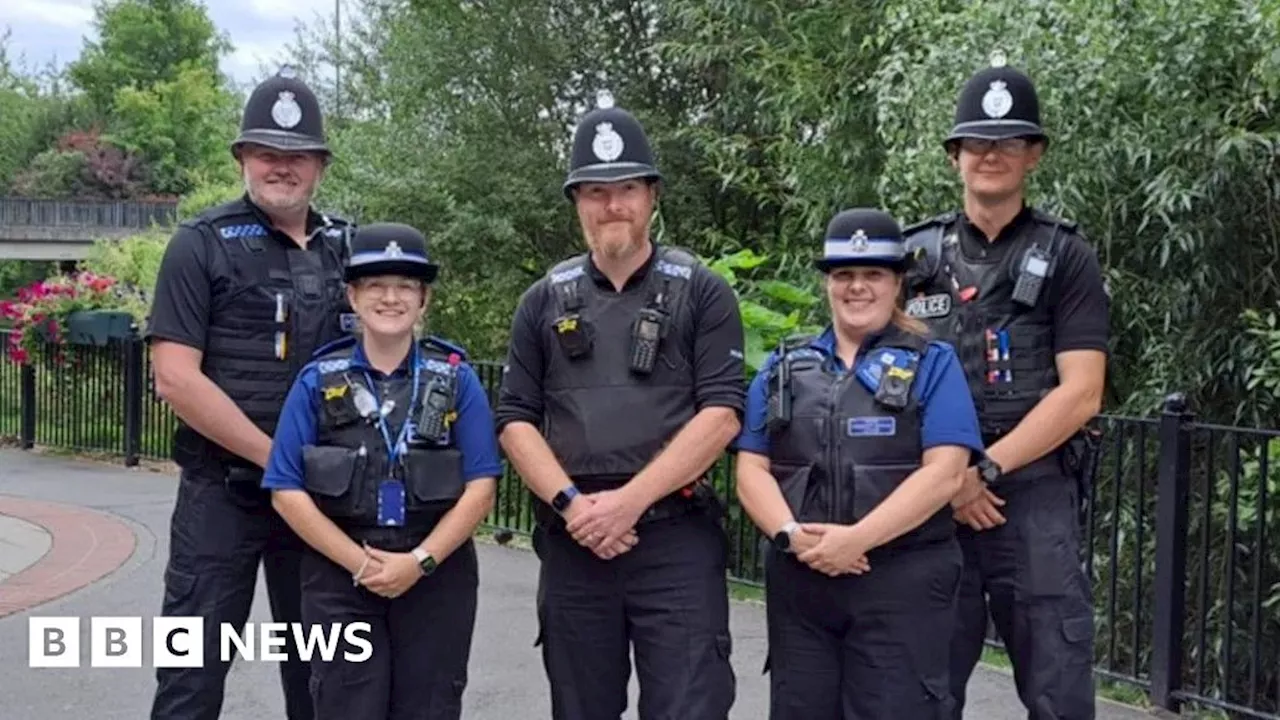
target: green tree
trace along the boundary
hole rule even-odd
[[[115,105],[118,91],[130,87],[146,89],[161,83],[177,81],[182,72],[194,66],[216,78],[220,57],[233,49],[225,35],[218,33],[203,6],[194,0],[96,0],[94,26],[99,38],[97,42],[86,41],[81,57],[68,67],[68,76],[90,99],[94,108],[104,117],[109,116]]]
[[[235,165],[228,149],[236,131],[239,108],[234,96],[220,86],[217,76],[198,64],[187,64],[180,68],[174,80],[162,80],[147,88],[124,87],[117,92],[112,123],[114,140],[122,146],[146,159],[150,172],[152,190],[159,193],[182,194],[196,187],[201,181],[232,182],[236,179]]]

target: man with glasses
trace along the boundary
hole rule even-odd
[[[943,144],[964,185],[963,208],[908,227],[906,237],[915,262],[907,281],[907,312],[929,324],[936,335],[956,346],[978,408],[986,455],[969,470],[952,504],[965,556],[952,643],[951,680],[955,719],[962,718],[966,684],[981,654],[989,614],[1010,655],[1019,695],[1032,720],[1092,720],[1094,716],[1092,592],[1080,562],[1079,510],[1086,495],[1097,439],[1083,428],[1101,409],[1108,347],[1109,302],[1096,255],[1075,224],[1032,207],[1025,200],[1025,179],[1038,163],[1049,142],[1040,125],[1038,98],[1030,78],[998,59],[972,76],[959,94],[954,128]]]

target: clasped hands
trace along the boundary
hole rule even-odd
[[[871,570],[866,553],[871,549],[858,525],[844,525],[821,523],[804,523],[791,535],[791,547],[797,559],[816,571],[832,577],[849,574],[859,575]]]
[[[634,527],[647,506],[623,488],[589,494],[579,493],[571,502],[563,514],[567,530],[576,542],[589,549],[602,559],[609,560],[630,550],[639,541]]]
[[[362,547],[365,557],[363,565],[353,573],[353,582],[363,586],[378,595],[388,598],[395,598],[407,591],[424,575],[422,568],[410,552],[389,552],[369,546],[366,542]]]
[[[994,494],[981,479],[975,466],[965,470],[965,475],[960,489],[951,501],[954,519],[978,531],[989,530],[1007,522],[998,508],[1005,505],[1005,501]]]

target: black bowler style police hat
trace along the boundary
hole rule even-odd
[[[1018,137],[1028,137],[1048,142],[1040,123],[1039,101],[1033,83],[1026,74],[1005,64],[1003,57],[998,54],[992,59],[992,66],[978,71],[966,82],[958,96],[954,126],[943,144],[948,147],[962,138],[972,138],[996,140]]]
[[[905,269],[907,262],[906,249],[900,225],[891,215],[881,210],[865,208],[855,208],[841,211],[830,220],[825,233],[823,252],[814,262],[815,267],[826,274],[839,267],[856,266],[875,266],[886,267],[899,272]]]
[[[345,267],[344,278],[348,282],[364,277],[383,275],[397,275],[416,278],[428,283],[435,282],[439,267],[429,260],[426,237],[414,227],[398,223],[374,223],[359,227],[350,241],[350,257]]]
[[[278,74],[264,81],[254,89],[244,108],[240,134],[231,145],[232,153],[237,156],[242,145],[249,143],[261,145],[288,152],[312,151],[330,155],[330,151],[325,141],[322,116],[318,100],[310,88],[296,77],[292,69],[286,65]]]
[[[609,106],[595,109],[582,118],[575,131],[570,161],[570,171],[562,189],[567,197],[572,199],[572,188],[583,182],[615,182],[638,178],[662,179],[655,165],[648,139],[639,121],[629,112],[621,108]]]

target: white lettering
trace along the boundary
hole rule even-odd
[[[234,644],[241,659],[245,661],[253,661],[255,657],[254,646],[254,636],[255,632],[253,623],[247,623],[242,631],[236,629],[233,625],[225,623],[221,626],[220,639],[221,658],[222,662],[232,662],[230,645]]]
[[[315,645],[319,645],[321,658],[326,662],[332,662],[337,648],[338,640],[341,634],[340,623],[331,623],[330,631],[326,636],[321,625],[317,624],[311,626],[304,639],[303,632],[303,625],[295,622],[292,626],[294,641],[299,653],[300,659],[309,662]]]
[[[363,649],[361,653],[344,652],[344,659],[350,662],[365,662],[371,657],[373,649],[371,641],[365,637],[360,637],[357,633],[362,630],[366,635],[371,634],[371,625],[366,622],[349,623],[345,628],[343,634],[347,644],[359,647]]]
[[[261,660],[266,661],[284,661],[288,659],[287,654],[274,648],[282,648],[286,645],[288,638],[282,634],[289,630],[288,624],[284,623],[271,622],[262,624],[260,636],[261,640]],[[277,637],[277,633],[282,635]]]

